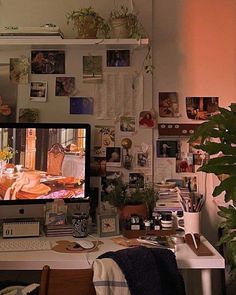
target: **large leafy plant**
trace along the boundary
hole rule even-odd
[[[225,202],[231,201],[228,207],[219,206],[219,210],[218,214],[224,219],[219,226],[223,229],[223,235],[220,240],[220,244],[225,243],[230,264],[232,270],[236,270],[236,222],[236,142],[236,104],[232,103],[229,107],[229,109],[219,107],[219,113],[209,118],[209,121],[202,123],[196,130],[194,134],[190,139],[190,143],[200,139],[200,144],[195,146],[195,148],[202,150],[209,154],[210,158],[208,162],[199,168],[199,170],[208,173],[213,173],[219,177],[220,184],[214,188],[213,194],[214,198],[223,192],[225,193]]]

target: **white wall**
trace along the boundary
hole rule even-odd
[[[194,123],[188,119],[184,111],[185,105],[185,97],[190,96],[219,96],[219,101],[221,106],[226,107],[232,102],[236,101],[236,0],[196,0],[154,0],[153,40],[154,64],[156,68],[153,79],[153,94],[154,104],[157,105],[158,92],[164,91],[171,92],[178,92],[182,117],[173,119],[159,118],[159,122],[164,122],[168,121],[186,123]],[[203,212],[203,224],[202,229],[204,233],[214,245],[217,239],[217,228],[219,220],[217,214],[218,209],[211,195],[213,188],[217,183],[217,179],[209,174],[205,183],[205,175],[200,175],[201,190],[206,182],[207,190],[207,198],[206,205]],[[214,278],[214,285],[216,285],[213,294],[221,294],[219,287],[215,282],[219,282],[219,276],[218,279]]]

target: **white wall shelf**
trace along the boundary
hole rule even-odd
[[[16,46],[21,48],[28,47],[34,48],[39,47],[49,47],[47,46],[53,47],[57,46],[64,47],[75,47],[73,48],[84,46],[90,46],[94,45],[100,47],[98,46],[113,47],[121,47],[125,46],[132,47],[146,46],[150,43],[148,39],[138,39],[140,40],[134,39],[71,39],[49,38],[16,38],[0,38],[0,49],[5,50],[8,48],[15,47],[11,49],[15,49]]]

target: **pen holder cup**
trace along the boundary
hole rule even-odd
[[[183,229],[185,232],[185,234],[190,233],[196,233],[200,234],[201,230],[200,229],[200,220],[201,216],[200,212],[184,212],[183,217],[176,217],[177,219],[177,229]],[[183,226],[181,225],[184,224]]]

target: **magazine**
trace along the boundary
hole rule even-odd
[[[148,235],[144,236],[140,236],[137,240],[143,244],[146,244],[154,246],[159,248],[163,248],[168,249],[174,252],[175,252],[176,248],[176,246],[174,242],[172,240],[170,236],[159,236],[151,235]]]

